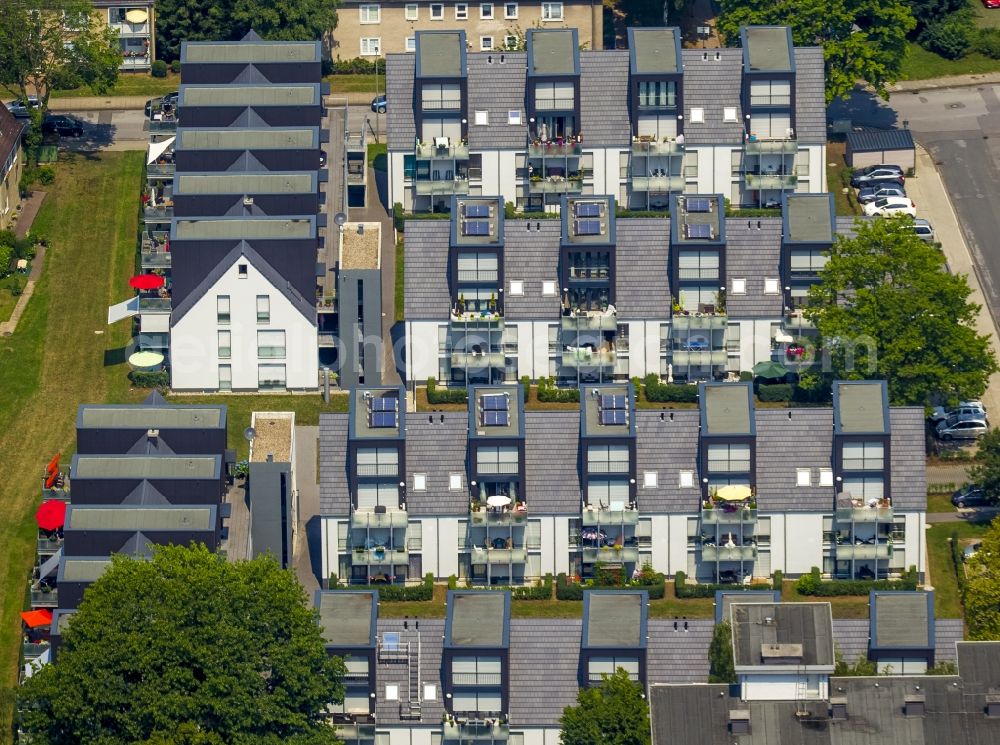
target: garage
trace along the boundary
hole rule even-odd
[[[846,160],[848,165],[854,168],[861,168],[872,165],[891,164],[900,166],[907,173],[915,167],[915,147],[911,131],[907,129],[866,129],[847,133]]]

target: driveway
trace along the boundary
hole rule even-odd
[[[62,112],[77,118],[83,123],[84,133],[82,137],[63,137],[60,141],[60,146],[72,151],[79,151],[83,152],[101,150],[117,151],[128,150],[145,150],[148,144],[148,132],[144,130],[145,116],[142,110],[81,110]]]

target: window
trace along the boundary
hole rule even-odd
[[[376,4],[363,4],[359,6],[360,20],[360,24],[376,24],[380,22],[380,5]]]
[[[421,106],[423,110],[451,110],[456,111],[461,108],[461,91],[458,84],[423,84],[421,88]]]
[[[690,111],[690,121],[693,123],[704,123],[704,108],[692,108]]]
[[[358,448],[356,455],[356,471],[358,476],[394,476],[398,475],[399,453],[395,447],[382,447],[380,448]],[[396,485],[392,483],[392,494],[396,494]]]
[[[842,466],[844,471],[867,470],[884,470],[884,448],[883,443],[876,441],[868,442],[852,442],[844,443],[842,449]]]
[[[707,466],[709,472],[734,473],[748,473],[750,469],[750,444],[709,444],[708,449],[708,459]]]
[[[405,38],[405,52],[416,52],[415,36],[411,36]]]
[[[516,474],[519,470],[519,456],[517,447],[512,446],[479,447],[476,452],[476,469],[479,474]]]
[[[504,3],[504,15],[505,19],[518,19],[518,3]]]
[[[734,278],[732,281],[732,293],[735,295],[741,295],[746,294],[746,278]]]
[[[504,44],[506,49],[511,50],[515,49],[518,45],[518,37],[514,35],[506,35],[504,40]]]
[[[219,330],[217,335],[218,343],[218,357],[224,359],[231,358],[231,332],[228,330]]]
[[[493,3],[481,3],[480,6],[480,19],[494,19],[494,7]]]
[[[257,315],[257,323],[266,324],[270,322],[270,310],[269,295],[258,295],[256,299]]]
[[[458,254],[457,261],[458,280],[465,282],[496,282],[498,275],[498,256],[494,253],[467,253],[463,252]]]
[[[678,257],[678,276],[680,280],[699,279],[708,279],[713,280],[719,278],[720,261],[719,252],[714,250],[704,251],[682,251]]]
[[[774,295],[779,294],[779,280],[776,278],[765,278],[764,289],[764,295]]]
[[[246,279],[248,276],[248,264],[238,264],[238,275],[240,279]]]
[[[750,106],[786,106],[790,104],[791,90],[791,82],[786,80],[753,80],[750,85]]]
[[[436,685],[432,684],[425,684],[423,688],[423,700],[432,701],[436,700]]]
[[[790,251],[790,270],[792,274],[813,274],[818,272],[825,266],[830,258],[819,249],[794,249]]]
[[[630,458],[628,445],[592,445],[587,447],[587,472],[592,473],[628,473],[630,469]]]
[[[375,56],[379,54],[380,44],[380,37],[362,37],[360,41],[360,52],[361,56]]]
[[[643,484],[644,488],[656,488],[658,480],[658,476],[656,471],[645,471],[644,473]]]
[[[458,20],[466,20],[468,17],[468,3],[457,3],[455,6],[455,18]]]
[[[884,483],[883,479],[880,475],[879,477],[865,477],[845,478],[843,481],[843,491],[853,498],[860,499],[866,503],[876,500],[882,499],[884,495]]]
[[[542,21],[559,21],[563,20],[563,2],[542,2]]]
[[[522,118],[520,110],[515,111],[511,110],[513,111],[508,111],[508,125],[516,126],[520,126],[522,122]]]
[[[733,122],[737,121],[737,111],[736,107],[724,107],[723,112],[723,120],[726,122]]]
[[[222,364],[218,366],[219,382],[219,390],[232,390],[232,369],[230,364]]]
[[[542,286],[542,296],[556,296],[556,283],[553,281],[543,281]]]
[[[573,110],[575,97],[573,82],[546,82],[535,84],[535,107],[539,110]]]
[[[385,689],[385,699],[388,701],[399,701],[399,686],[394,684],[386,684]]]
[[[405,6],[405,19],[409,21],[414,21],[418,20],[419,16],[419,7],[417,3],[407,3]]]
[[[450,473],[449,478],[449,489],[454,490],[462,490],[462,473]]]
[[[692,488],[694,484],[693,475],[693,471],[680,471],[679,476],[679,488]]]
[[[231,319],[230,312],[230,296],[221,296],[217,296],[217,322],[220,324],[229,324]]]
[[[489,51],[493,49],[493,36],[481,36],[480,39],[480,47],[481,51]]]
[[[257,333],[258,357],[263,358],[275,358],[280,359],[285,357],[286,350],[285,345],[285,332],[282,330],[259,330]]]
[[[512,280],[510,283],[510,295],[519,297],[524,295],[524,282],[520,280]]]
[[[613,675],[620,668],[628,674],[630,680],[639,681],[639,661],[638,657],[620,656],[594,656],[588,660],[588,681],[593,684],[599,683],[606,677]]]
[[[426,491],[426,474],[420,473],[415,473],[413,476],[413,489],[416,491]]]
[[[833,486],[833,471],[829,468],[819,468],[820,475],[819,482],[820,486],[828,487]]]
[[[286,386],[286,366],[283,364],[260,364],[258,367],[258,386],[260,390],[284,390]]]
[[[796,480],[797,486],[803,487],[807,487],[811,485],[811,469],[807,468],[796,468]]]
[[[649,107],[676,107],[676,81],[641,81],[638,87],[640,108]]]
[[[485,110],[478,110],[474,112],[474,124],[477,126],[489,126],[489,112]]]
[[[452,683],[456,686],[467,685],[500,686],[502,678],[502,663],[499,657],[482,656],[478,657],[470,656],[457,656],[452,659]]]
[[[444,16],[444,5],[437,3],[432,3],[430,6],[430,16],[431,20],[443,20]]]

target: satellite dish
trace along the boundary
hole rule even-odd
[[[337,226],[343,226],[347,221],[347,215],[342,212],[338,212],[334,217],[334,221]]]
[[[248,442],[252,442],[256,436],[257,433],[253,427],[247,427],[243,433],[245,438]]]

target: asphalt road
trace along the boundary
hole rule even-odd
[[[82,138],[66,137],[61,138],[61,145],[71,150],[83,151],[102,150],[145,150],[148,144],[148,133],[142,128],[145,120],[144,112],[140,110],[95,110],[91,111],[64,112],[83,122],[84,132]]]

